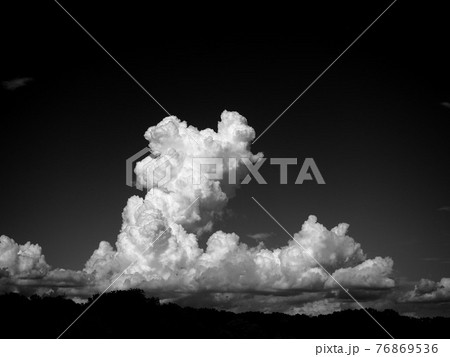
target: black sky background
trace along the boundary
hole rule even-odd
[[[297,232],[310,213],[318,216],[319,222],[330,228],[341,222],[350,223],[350,236],[360,243],[369,256],[392,256],[397,277],[412,280],[448,276],[450,265],[450,212],[438,209],[450,205],[448,150],[448,128],[450,110],[440,103],[450,100],[448,36],[450,27],[443,2],[413,3],[399,0],[279,121],[252,146],[252,152],[263,151],[266,157],[314,157],[327,185],[310,182],[298,186],[293,183],[300,167],[290,168],[290,185],[278,185],[278,167],[262,166],[268,185],[243,185],[228,206],[233,212],[216,227],[239,234],[243,242],[255,244],[246,234],[271,231],[276,235],[265,242],[270,248],[285,245],[289,238],[250,198],[254,195],[290,232]],[[41,245],[49,265],[80,270],[102,239],[114,243],[121,225],[121,212],[130,196],[142,193],[125,185],[125,160],[148,144],[142,135],[149,126],[155,125],[167,115],[52,1],[18,2],[1,4],[2,54],[1,81],[30,76],[34,80],[16,91],[1,90],[1,139],[0,232],[23,244],[28,240]],[[144,2],[60,2],[172,114],[200,129],[216,127],[222,110],[237,110],[259,134],[389,5],[390,1],[346,2],[304,2],[246,6],[240,3],[179,6],[172,3],[165,7]]]

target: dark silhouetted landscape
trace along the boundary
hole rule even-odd
[[[278,313],[267,314],[258,312],[237,313],[207,309],[198,309],[171,304],[160,304],[158,299],[146,297],[140,289],[107,293],[72,326],[62,337],[67,338],[387,338],[384,332],[363,310],[352,310],[314,317],[299,315],[294,316]],[[95,295],[85,304],[78,304],[71,300],[63,297],[27,297],[17,294],[10,293],[0,296],[0,305],[3,309],[1,318],[0,333],[2,338],[56,338],[96,299]],[[370,310],[371,314],[396,338],[448,338],[449,318],[414,318],[403,316],[392,310],[379,311]]]

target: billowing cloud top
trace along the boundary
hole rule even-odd
[[[22,245],[17,244],[14,240],[4,235],[0,236],[0,269],[2,269],[10,276],[21,278],[37,278],[45,276],[48,272],[50,267],[45,261],[45,257],[41,253],[42,249],[39,245],[28,242],[26,244]]]

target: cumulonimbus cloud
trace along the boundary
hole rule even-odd
[[[339,289],[334,279],[351,289],[390,289],[396,286],[392,277],[393,261],[390,257],[368,259],[359,244],[347,234],[348,224],[342,223],[329,230],[319,223],[314,215],[309,216],[300,229],[284,247],[268,250],[261,241],[257,246],[249,246],[241,242],[237,234],[220,231],[213,232],[215,220],[221,216],[228,201],[235,193],[236,185],[229,185],[220,180],[205,177],[199,182],[193,182],[193,158],[237,158],[232,166],[224,165],[219,173],[225,176],[233,169],[238,177],[245,173],[240,158],[247,158],[251,163],[263,157],[262,153],[252,154],[250,144],[256,135],[245,118],[236,112],[223,111],[216,131],[211,129],[199,130],[173,116],[168,117],[146,131],[145,135],[152,154],[136,164],[135,170],[138,184],[150,188],[144,197],[134,196],[129,199],[122,215],[123,223],[114,248],[107,242],[101,242],[80,272],[58,269],[52,271],[46,263],[39,246],[28,244],[21,247],[3,235],[0,247],[0,268],[12,277],[39,276],[48,288],[73,296],[102,291],[114,281],[113,289],[141,288],[172,301],[189,301],[189,296],[205,297],[205,304],[228,307],[233,301],[233,308],[239,305],[260,306],[261,311],[281,301],[288,302],[285,312],[314,313],[340,309],[331,296],[332,291]],[[169,166],[170,178],[163,187],[156,185],[153,177],[162,157],[166,157],[164,170]],[[198,236],[209,234],[205,250],[199,247]],[[319,266],[318,262],[333,275],[334,280]],[[293,303],[301,307],[292,310]],[[319,298],[321,303],[311,303]]]

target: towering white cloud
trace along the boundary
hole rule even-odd
[[[151,187],[145,198],[131,197],[123,213],[123,226],[114,250],[107,242],[102,242],[86,265],[85,271],[95,275],[103,286],[116,279],[130,262],[137,262],[116,281],[118,288],[144,286],[148,289],[175,289],[179,291],[234,291],[277,292],[291,289],[316,290],[335,287],[326,272],[292,239],[287,246],[273,250],[266,249],[262,243],[254,248],[240,242],[237,234],[218,231],[209,236],[206,250],[199,248],[196,233],[211,229],[215,216],[220,215],[232,191],[229,186],[227,193],[222,189],[224,180],[205,179],[195,183],[193,177],[193,163],[196,158],[235,158],[248,158],[253,162],[262,157],[261,153],[254,155],[248,150],[255,133],[247,124],[246,119],[237,113],[224,111],[221,116],[217,132],[210,129],[199,131],[174,117],[169,117],[145,132],[152,154],[137,164],[135,170],[139,184]],[[359,244],[347,235],[348,224],[341,224],[329,231],[317,221],[316,216],[310,216],[294,238],[322,265],[347,281],[349,285],[374,288],[395,286],[389,276],[392,271],[392,260],[379,258],[367,260]],[[158,186],[154,175],[160,180],[169,175],[164,186]],[[220,174],[227,176],[230,169],[225,164]],[[242,168],[238,159],[234,168],[239,172]],[[156,238],[154,246],[147,249]],[[155,170],[162,167],[161,171],[155,174]],[[190,206],[197,197],[198,202]]]
[[[235,112],[223,111],[216,131],[211,129],[199,130],[173,116],[167,117],[157,125],[149,128],[145,134],[152,154],[136,164],[135,171],[138,184],[150,188],[144,197],[134,196],[129,199],[122,215],[123,223],[114,248],[107,242],[101,242],[86,264],[83,272],[56,270],[49,271],[39,246],[28,244],[20,247],[7,237],[3,238],[0,250],[0,268],[5,267],[12,275],[35,274],[47,275],[43,279],[48,285],[75,296],[77,289],[86,293],[80,286],[89,286],[90,290],[101,291],[115,281],[111,289],[142,288],[171,300],[180,299],[189,300],[189,296],[207,296],[210,303],[237,309],[238,303],[250,307],[248,293],[259,308],[266,311],[267,305],[294,301],[311,302],[306,297],[321,299],[321,303],[306,305],[296,310],[288,306],[281,311],[313,313],[339,309],[340,305],[322,295],[337,288],[335,281],[319,266],[321,265],[346,287],[377,289],[392,288],[395,284],[391,277],[393,261],[389,258],[367,259],[359,243],[347,235],[348,224],[342,223],[330,230],[321,225],[313,214],[304,222],[299,232],[284,247],[270,250],[261,242],[256,246],[250,247],[240,241],[236,234],[220,231],[212,232],[215,220],[222,215],[227,202],[234,194],[237,186],[227,180],[213,179],[203,172],[200,180],[195,180],[195,158],[224,158],[225,165],[216,168],[215,175],[227,178],[230,173],[238,178],[246,174],[240,158],[246,158],[254,163],[263,153],[253,154],[249,145],[256,135],[244,117]],[[199,247],[198,236],[209,234],[205,250]]]

